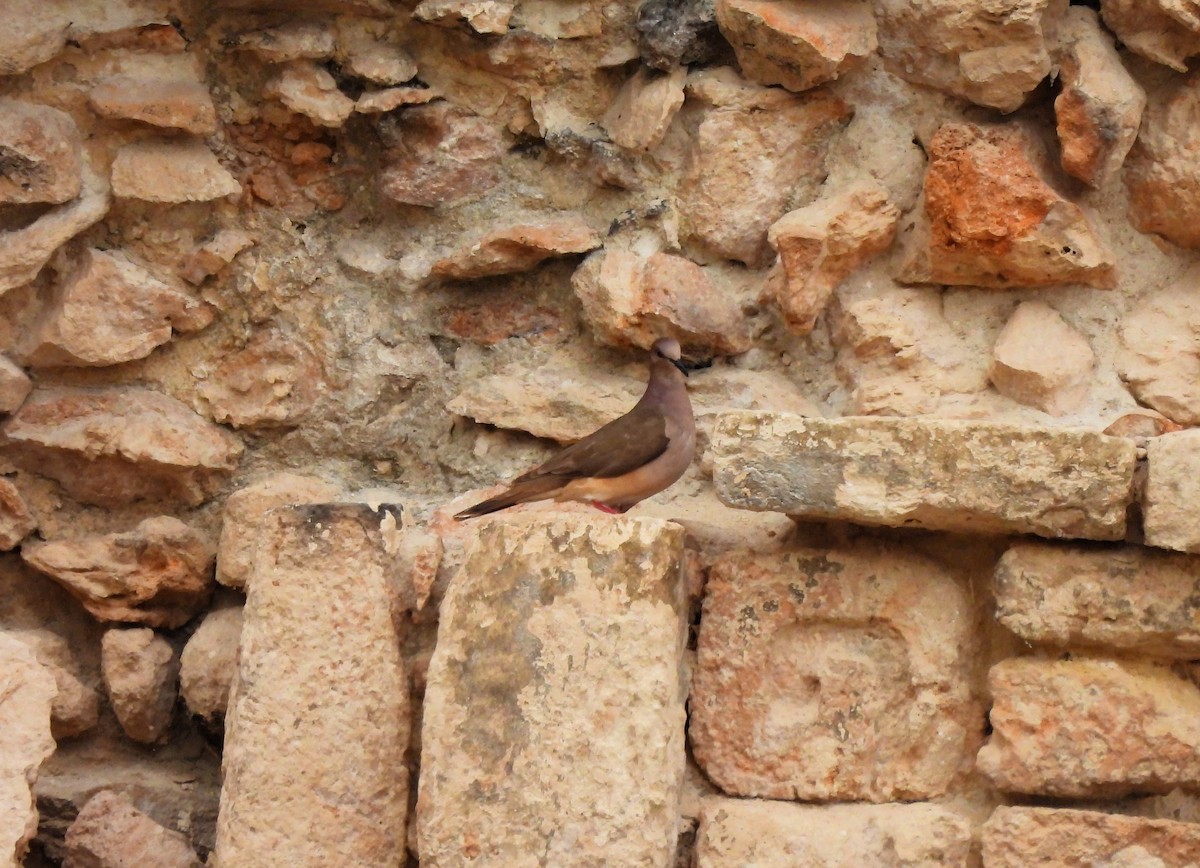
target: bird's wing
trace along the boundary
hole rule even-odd
[[[560,477],[565,479],[598,477],[603,478],[620,476],[644,466],[664,452],[670,443],[666,430],[666,418],[661,409],[648,403],[639,403],[630,412],[607,424],[578,442],[566,448],[546,462],[517,478],[514,483],[549,476]]]

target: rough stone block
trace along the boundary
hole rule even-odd
[[[0,201],[6,204],[43,203],[61,204],[75,198],[82,190],[82,143],[80,133],[70,115],[49,106],[33,104],[24,101],[4,98],[0,100]]]
[[[1091,387],[1095,356],[1086,338],[1066,322],[1058,312],[1042,301],[1028,301],[1018,306],[997,338],[989,371],[989,379],[1000,393],[1017,402],[1035,407],[1056,417],[1075,410],[1084,402]]]
[[[183,648],[180,663],[180,690],[189,711],[209,721],[223,720],[228,708],[229,694],[237,667],[237,659],[243,620],[243,608],[239,605],[231,605],[209,612]]]
[[[29,647],[19,639],[0,632],[0,730],[3,734],[3,748],[0,752],[0,864],[16,867],[20,865],[38,826],[38,815],[32,792],[41,764],[55,749],[55,742],[51,735],[51,706],[56,690],[54,678],[38,661]]]
[[[993,733],[978,755],[977,767],[999,790],[1067,798],[1114,798],[1133,792],[1166,792],[1178,786],[1190,786],[1200,775],[1200,687],[1162,664],[1132,660],[1017,658],[995,664],[988,677],[994,704],[990,716]]]
[[[954,866],[967,864],[972,832],[966,819],[941,806],[925,804],[803,806],[777,802],[711,798],[702,802],[696,845],[695,868],[857,868],[868,866]]]
[[[0,477],[0,550],[6,551],[14,548],[37,527],[37,522],[15,485],[8,479]]]
[[[845,520],[868,525],[913,526],[964,532],[1032,533],[1043,536],[1111,540],[1125,536],[1125,510],[1130,501],[1137,448],[1132,441],[1089,431],[936,419],[861,417],[826,420],[767,413],[725,413],[717,422],[713,440],[714,478],[720,498],[733,507],[779,511],[806,518]]]
[[[149,628],[118,629],[106,630],[101,643],[101,657],[104,681],[114,713],[126,734],[135,741],[151,744],[162,741],[172,722],[177,695],[178,659],[170,643]]]
[[[1176,423],[1193,426],[1200,425],[1200,268],[1192,267],[1180,278],[1162,289],[1139,298],[1122,320],[1120,329],[1121,345],[1116,361],[1120,375],[1139,402],[1160,412]]]
[[[478,864],[513,865],[541,862],[558,866],[671,865],[674,856],[684,764],[684,705],[683,660],[686,620],[682,574],[683,530],[660,520],[565,516],[547,521],[498,520],[483,523],[443,603],[438,642],[429,668],[422,732],[423,748],[417,831],[421,865],[436,868],[478,860]]]
[[[117,153],[112,166],[112,187],[116,197],[162,203],[203,202],[241,193],[241,186],[229,171],[220,164],[211,150],[201,140],[141,140],[124,145]]]
[[[1053,865],[1068,868],[1089,868],[1093,866],[1156,866],[1187,866],[1200,864],[1200,824],[1124,816],[1081,810],[1001,806],[997,808],[983,827],[983,868],[1025,868],[1032,865]]]
[[[384,505],[375,511],[363,504],[319,504],[277,509],[264,526],[245,607],[240,659],[226,717],[221,804],[215,858],[225,868],[262,863],[265,853],[278,865],[396,866],[404,864],[408,782],[404,757],[410,734],[408,682],[399,645],[398,625],[402,616],[395,588],[397,577],[389,542],[398,524],[398,507]]]
[[[1160,552],[1140,547],[1098,548],[1019,542],[1008,549],[998,563],[995,574],[996,618],[1028,642],[1064,647],[1071,645],[1101,646],[1182,659],[1200,659],[1200,557]]]
[[[1152,438],[1147,445],[1148,474],[1143,497],[1143,505],[1145,540],[1148,545],[1186,552],[1200,552],[1200,512],[1196,509],[1200,500],[1200,430],[1190,429]]]
[[[974,649],[970,594],[965,583],[939,564],[901,549],[864,546],[831,550],[802,549],[771,555],[731,554],[718,559],[711,569],[705,593],[691,698],[690,739],[696,759],[709,778],[728,794],[763,798],[884,801],[939,796],[970,762],[983,714],[967,687]]]
[[[66,842],[67,854],[63,864],[75,868],[115,868],[127,865],[154,866],[158,868],[200,868],[203,864],[184,835],[160,825],[136,807],[129,795],[112,791],[102,791],[90,799],[67,831]]]

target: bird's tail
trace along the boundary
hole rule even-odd
[[[460,521],[495,512],[522,503],[549,499],[555,496],[562,489],[562,481],[553,478],[543,477],[517,482],[504,492],[496,496],[482,501],[455,514],[454,518]]]

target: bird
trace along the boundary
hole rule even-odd
[[[695,421],[686,386],[688,372],[678,340],[659,337],[649,350],[649,377],[645,393],[628,413],[610,422],[512,481],[507,490],[461,511],[454,516],[459,521],[492,513],[518,504],[544,500],[587,502],[606,513],[622,514],[638,502],[668,488],[682,476],[691,464],[695,450]]]

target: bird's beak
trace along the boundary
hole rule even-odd
[[[685,378],[689,376],[689,371],[684,362],[681,360],[670,360],[671,364],[683,374]]]

